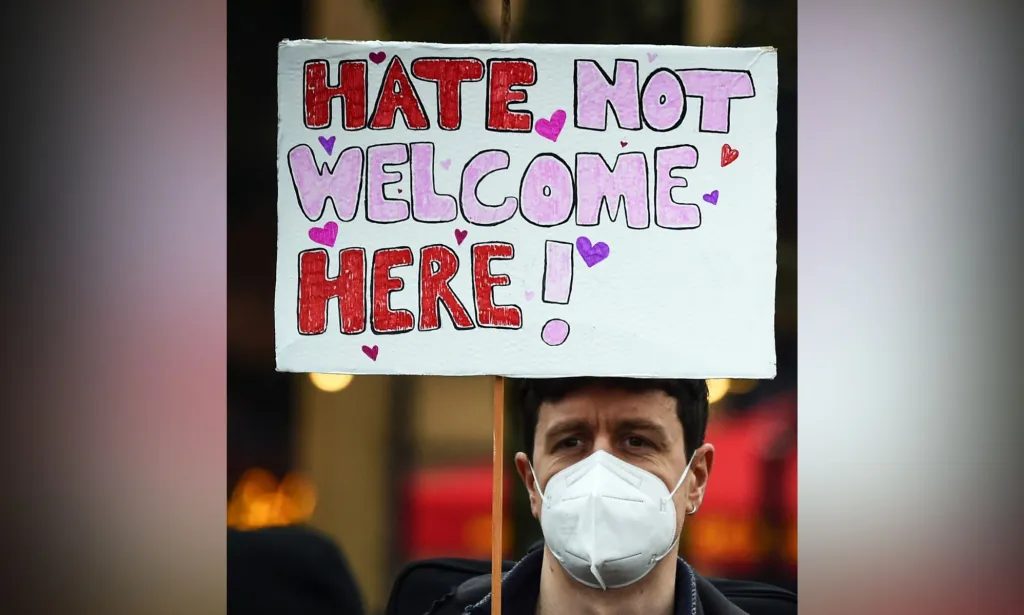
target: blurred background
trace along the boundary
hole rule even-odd
[[[381,613],[396,572],[409,560],[445,556],[487,559],[490,555],[492,387],[490,378],[390,377],[282,374],[275,372],[273,306],[276,246],[276,50],[281,39],[407,40],[456,43],[497,42],[500,0],[229,0],[228,5],[228,427],[227,523],[240,529],[308,523],[337,542],[351,566],[369,613]],[[796,494],[796,0],[529,0],[512,2],[515,42],[740,46],[775,46],[779,51],[778,205],[779,231],[777,333],[779,376],[773,381],[711,381],[712,415],[707,438],[718,450],[710,487],[700,514],[688,519],[682,542],[683,555],[704,575],[760,580],[795,589],[797,564]],[[522,484],[511,473],[506,480],[506,558],[517,558],[541,536],[538,524],[530,517]],[[508,458],[520,449],[515,408],[507,408]]]

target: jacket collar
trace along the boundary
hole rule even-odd
[[[529,553],[509,570],[502,575],[503,612],[512,615],[531,615],[535,613],[538,600],[544,550],[538,549]],[[697,587],[697,576],[686,561],[678,557],[675,590],[675,604],[674,615],[700,615]],[[484,598],[464,611],[464,615],[490,615],[491,592],[488,592]]]

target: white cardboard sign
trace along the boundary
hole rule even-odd
[[[275,319],[279,371],[385,374],[767,378],[775,376],[776,176],[777,55],[773,50],[637,46],[449,45],[410,43],[294,41],[279,48],[278,257]]]

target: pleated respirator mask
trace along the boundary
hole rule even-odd
[[[658,562],[674,550],[678,540],[676,511],[672,499],[689,472],[693,456],[671,492],[659,477],[601,450],[553,475],[542,492],[534,472],[534,484],[543,501],[540,521],[546,545],[568,574],[579,582],[592,588],[613,589],[633,584],[648,574]]]

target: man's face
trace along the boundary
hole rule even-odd
[[[674,488],[687,465],[682,424],[677,415],[676,400],[659,390],[635,392],[614,389],[592,388],[573,393],[554,403],[546,402],[540,406],[533,447],[533,467],[542,490],[553,475],[599,450],[603,450],[660,478],[670,490]],[[681,525],[686,513],[700,506],[715,451],[709,443],[697,450],[689,475],[674,496],[678,520]],[[517,468],[530,493],[532,514],[539,519],[542,501],[535,488],[526,455],[520,452],[516,457]]]

